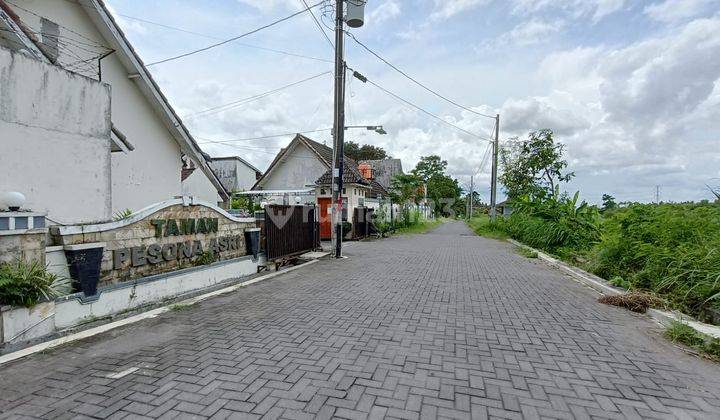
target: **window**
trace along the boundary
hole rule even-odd
[[[345,194],[346,194],[346,188],[343,188],[342,193]]]
[[[326,191],[323,187],[320,191],[321,196],[322,195],[325,195],[326,193]]]

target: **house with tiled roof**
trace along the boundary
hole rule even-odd
[[[298,202],[318,205],[320,209],[321,235],[322,239],[329,239],[331,227],[330,223],[332,188],[332,173],[333,151],[329,146],[315,141],[298,133],[287,147],[283,148],[274,159],[262,177],[260,177],[253,187],[251,193],[260,196],[263,191],[267,191],[266,198],[268,202],[293,204]],[[343,220],[350,221],[355,208],[366,206],[371,199],[388,192],[376,181],[363,175],[354,160],[346,157],[343,173]]]

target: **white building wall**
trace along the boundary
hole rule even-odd
[[[127,70],[115,53],[102,60],[102,81],[112,86],[112,121],[134,146],[135,150],[128,153],[112,153],[112,212],[126,209],[137,210],[150,204],[168,199],[182,194],[183,190],[181,183],[182,154],[179,144],[136,84],[141,79],[129,79]],[[22,6],[61,25],[60,32],[61,38],[68,28],[103,45],[110,45],[98,31],[80,4],[68,1],[46,0],[23,0]],[[210,197],[217,194],[216,188],[207,179],[207,183],[195,182],[186,188],[197,196]],[[40,18],[17,8],[18,15],[34,29],[40,28]],[[61,50],[59,61],[65,63],[76,61],[76,57],[69,56]],[[209,191],[195,189],[210,185]],[[206,177],[202,171],[197,170],[199,176]],[[211,198],[209,202],[216,202],[218,198]],[[82,50],[73,53],[83,54]]]
[[[222,201],[222,200],[214,186],[200,169],[196,169],[186,180],[182,182],[182,195],[189,196],[193,196],[205,201],[216,204]]]
[[[62,224],[105,220],[111,216],[110,121],[110,86],[67,72],[59,68],[8,50],[0,49],[0,191],[19,191],[27,196],[25,208],[48,213],[49,218]]]
[[[266,176],[263,183],[259,187],[264,190],[289,190],[313,188],[316,180],[325,173],[328,169],[313,151],[309,149],[301,143],[297,143],[295,151],[290,151],[286,156],[284,160],[276,164],[275,168]],[[300,196],[302,203],[316,203],[315,196]],[[273,202],[282,204],[283,198],[277,196]],[[295,196],[290,195],[289,200],[290,204],[295,204]]]
[[[249,191],[256,182],[256,171],[240,160],[228,158],[229,159],[213,159],[209,164],[229,192],[234,191]]]

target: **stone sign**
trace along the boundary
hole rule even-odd
[[[188,201],[188,197],[181,199],[170,200],[144,209],[123,220],[103,224],[75,226],[52,226],[51,231],[54,242],[59,245],[70,246],[97,243],[104,247],[101,265],[100,286],[117,283],[137,278],[171,271],[195,265],[199,257],[204,257],[201,261],[231,259],[247,255],[244,231],[255,226],[254,218],[238,218],[213,205],[196,201]]]

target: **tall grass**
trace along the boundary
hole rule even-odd
[[[669,300],[673,306],[701,318],[710,319],[709,310],[720,309],[720,207],[706,204],[672,204],[650,205],[637,204],[610,212],[604,219],[601,240],[588,255],[587,269],[604,278],[620,277],[630,288],[653,291]]]

